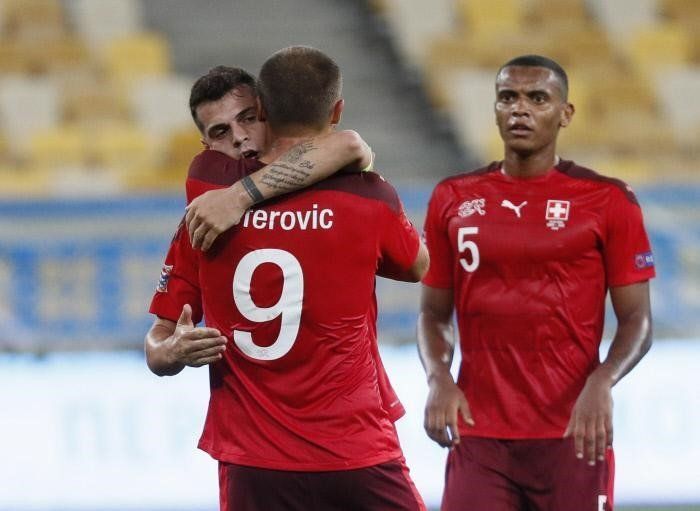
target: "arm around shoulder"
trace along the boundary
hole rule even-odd
[[[371,149],[356,131],[344,130],[308,139],[296,145],[273,162],[238,181],[228,188],[219,190],[211,190],[193,200],[187,209],[186,221],[193,247],[208,250],[219,235],[238,223],[245,211],[256,203],[305,188],[325,178],[346,167],[356,167],[358,171],[371,166],[373,157]]]

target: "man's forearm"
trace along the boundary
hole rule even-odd
[[[451,324],[436,320],[430,313],[420,312],[418,320],[418,347],[420,359],[423,365],[428,380],[437,377],[449,374],[454,352],[454,345],[451,341],[453,334]]]
[[[615,384],[634,368],[649,350],[652,342],[652,324],[649,300],[649,285],[647,281],[642,283],[611,289],[611,299],[618,322],[618,326],[606,358],[593,374],[609,381],[611,386]]]
[[[309,139],[293,147],[276,160],[227,188],[209,191],[195,198],[187,207],[186,222],[192,246],[207,251],[220,234],[239,222],[245,211],[258,202],[307,187],[345,167],[354,165],[359,171],[370,163],[372,155],[371,150],[355,131],[341,131]]]
[[[596,369],[596,373],[610,382],[611,386],[615,384],[631,371],[650,349],[652,341],[651,334],[651,323],[648,317],[637,317],[623,323],[619,324],[607,355],[603,363]]]
[[[355,131],[346,130],[312,138],[298,144],[285,153],[278,159],[247,177],[240,187],[247,196],[246,202],[249,206],[255,203],[307,187],[327,177],[343,168],[354,164],[359,170],[371,163],[372,156],[371,149]]]
[[[451,376],[450,370],[454,352],[454,334],[452,322],[453,301],[451,289],[440,289],[422,285],[420,312],[418,319],[417,331],[419,355],[429,381],[437,377]]]

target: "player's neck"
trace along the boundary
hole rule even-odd
[[[543,175],[559,163],[560,159],[554,152],[549,152],[542,154],[535,154],[523,156],[511,151],[507,151],[501,168],[501,172],[508,176],[515,177],[529,178]]]

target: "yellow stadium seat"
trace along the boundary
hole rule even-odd
[[[119,172],[124,172],[134,168],[146,165],[153,165],[156,160],[158,148],[154,144],[148,134],[134,126],[127,124],[115,124],[102,127],[96,130],[91,141],[91,150],[93,159],[101,166],[113,169]]]
[[[26,46],[16,41],[3,41],[0,45],[0,73],[5,74],[23,74],[28,73],[31,67],[31,62],[30,57],[27,51]]]
[[[656,26],[639,29],[631,36],[627,50],[630,60],[634,67],[646,74],[652,74],[665,68],[684,66],[689,63],[692,53],[691,37],[682,26],[675,24],[661,24]]]
[[[139,77],[164,75],[170,71],[170,58],[169,47],[166,39],[155,33],[144,32],[115,39],[108,44],[105,50],[105,65],[109,76],[118,81],[129,81]]]
[[[21,40],[7,41],[0,44],[0,71],[7,73],[34,74],[48,74],[78,69],[88,64],[88,53],[83,43],[75,38],[62,36],[48,41],[40,40]]]
[[[609,41],[604,31],[599,27],[582,25],[575,23],[570,24],[562,22],[552,27],[543,26],[539,32],[544,36],[541,40],[541,47],[544,54],[556,60],[567,69],[576,66],[598,67],[608,65],[615,58]]]
[[[173,168],[173,172],[180,172],[183,178],[188,167],[194,156],[202,150],[201,135],[193,125],[193,128],[177,130],[171,134],[166,144],[165,152],[164,165]]]
[[[697,30],[700,23],[700,3],[696,0],[660,0],[660,10],[662,15],[673,22],[692,26]]]
[[[117,121],[128,121],[130,113],[130,109],[125,94],[121,94],[121,89],[110,82],[93,76],[89,73],[75,73],[63,77],[61,84],[63,114],[64,118],[72,122],[81,123],[87,123]]]
[[[0,197],[6,198],[10,197],[15,198],[30,198],[45,195],[48,191],[51,183],[55,176],[51,170],[39,168],[0,168]]]
[[[626,156],[599,156],[593,158],[587,163],[599,172],[609,176],[621,179],[627,183],[633,185],[637,185],[649,182],[658,177],[654,173],[656,169],[654,165],[646,158],[642,158]]]
[[[65,166],[81,165],[87,161],[87,144],[82,130],[75,126],[57,126],[57,127],[36,133],[32,138],[29,150],[29,158],[31,165],[40,168],[51,168]]]
[[[64,14],[60,0],[4,0],[2,4],[3,18],[6,35],[13,39],[25,39],[29,40],[50,39],[65,32]]]
[[[523,2],[516,0],[456,0],[456,10],[466,30],[472,33],[505,33],[519,30],[522,25],[525,12]]]
[[[559,0],[555,1],[547,0],[530,0],[527,4],[527,19],[542,26],[550,26],[561,23],[568,25],[578,24],[582,26],[587,25],[590,21],[585,0]]]

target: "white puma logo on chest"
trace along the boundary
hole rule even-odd
[[[527,201],[522,202],[520,205],[516,206],[510,201],[506,199],[502,201],[501,206],[512,210],[515,212],[517,217],[520,218],[521,216],[521,208],[525,206],[527,203]]]

